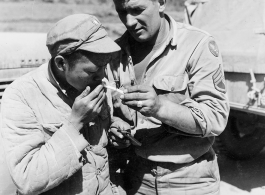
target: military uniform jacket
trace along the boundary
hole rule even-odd
[[[67,120],[71,112],[71,106],[73,102],[60,87],[54,77],[49,64],[45,64],[34,71],[29,73],[13,82],[5,91],[2,101],[2,128],[1,130],[7,163],[12,178],[18,190],[18,194],[46,194],[53,195],[94,194],[107,195],[112,194],[109,177],[108,155],[106,150],[107,140],[105,129],[109,127],[110,122],[109,109],[106,104],[97,118],[81,130],[83,136],[75,137],[66,133],[68,128],[75,128],[68,124]],[[86,147],[81,153],[77,150],[76,143],[85,145]]]
[[[178,104],[188,107],[201,131],[203,135],[199,136],[188,134],[168,126],[160,121],[152,117],[145,117],[123,105],[117,95],[113,93],[113,102],[116,115],[131,124],[136,132],[135,137],[142,143],[142,147],[135,147],[136,153],[142,157],[154,161],[163,162],[184,163],[191,162],[205,153],[210,149],[214,141],[214,137],[220,134],[224,129],[227,122],[229,111],[229,106],[226,92],[224,75],[221,55],[215,42],[213,37],[207,33],[191,26],[176,22],[171,17],[166,15],[166,19],[169,21],[170,27],[169,37],[162,47],[155,52],[151,58],[142,78],[141,83],[136,83],[134,69],[128,39],[130,35],[127,31],[121,38],[116,41],[122,49],[119,56],[114,59],[110,67],[109,79],[115,81],[116,86],[122,88],[122,86],[140,84],[152,86],[158,94],[162,94],[170,100]]]

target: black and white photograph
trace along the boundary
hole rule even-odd
[[[265,195],[265,0],[0,0],[0,195]]]

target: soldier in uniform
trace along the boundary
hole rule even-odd
[[[114,105],[115,115],[111,128],[111,143],[115,146],[120,148],[129,146],[121,131],[130,129],[133,135],[142,145],[138,145],[133,142],[130,147],[134,151],[124,172],[125,188],[128,194],[176,194],[180,195],[195,194],[199,195],[212,194],[219,194],[220,178],[216,155],[212,148],[215,139],[225,128],[229,113],[229,106],[226,91],[221,54],[213,37],[206,32],[188,25],[176,22],[173,18],[164,13],[166,5],[166,0],[114,0],[116,10],[122,22],[126,26],[127,30],[117,41],[122,50],[116,60],[111,65],[111,74],[109,79],[114,81],[116,86],[123,89],[124,94],[112,93]]]

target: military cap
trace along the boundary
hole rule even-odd
[[[59,55],[67,55],[72,53],[77,50],[83,50],[95,53],[110,53],[115,52],[120,50],[120,48],[108,35],[105,29],[100,22],[95,16],[87,14],[75,14],[66,17],[57,22],[49,31],[47,34],[47,39],[46,44],[50,53],[52,57]]]

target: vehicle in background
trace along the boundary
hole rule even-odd
[[[46,46],[46,33],[27,33],[5,32],[1,32],[0,35],[0,102],[5,89],[13,80],[19,77],[36,68],[50,59],[50,55]]]
[[[251,157],[259,153],[265,147],[265,19],[264,15],[265,5],[265,0],[244,0],[243,4],[241,0],[188,0],[186,3],[186,22],[194,26],[209,32],[216,40],[223,58],[223,62],[226,81],[227,92],[229,99],[231,108],[229,120],[226,129],[217,139],[217,143],[221,144],[222,148],[220,150],[224,149],[229,156],[242,159]]]
[[[25,33],[1,32],[0,35],[0,108],[2,96],[6,87],[17,78],[33,70],[50,59],[50,55],[46,46],[46,33]],[[3,142],[0,135],[0,173],[0,195],[8,195],[15,194],[16,187],[13,183],[11,178],[5,161],[3,148],[2,147]]]

